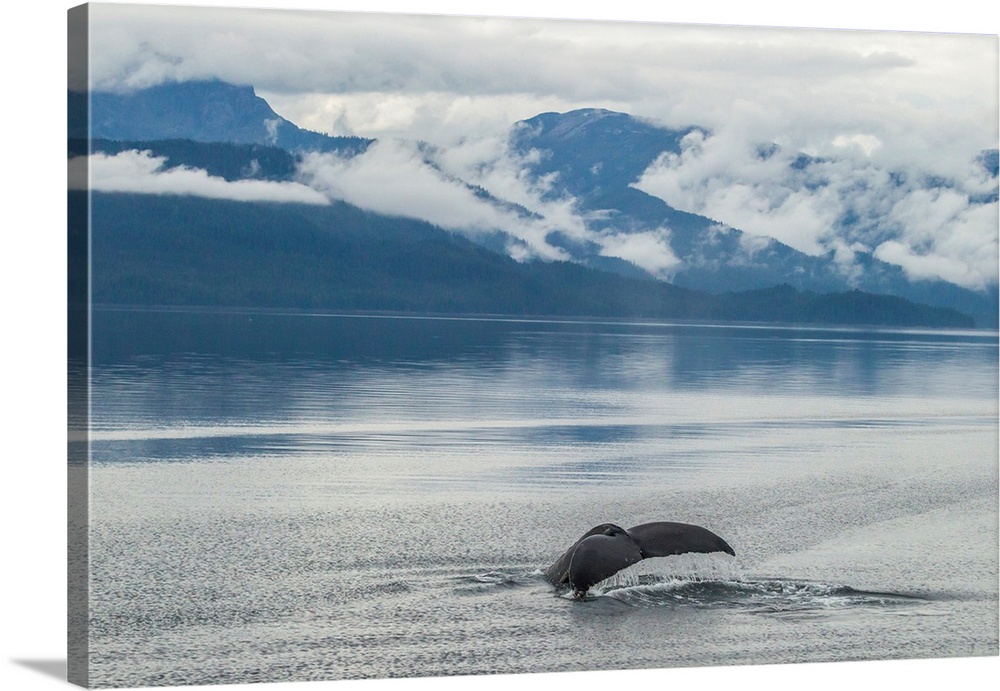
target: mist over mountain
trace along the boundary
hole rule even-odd
[[[891,264],[876,257],[871,249],[855,244],[848,254],[832,249],[812,256],[772,238],[743,232],[739,228],[699,214],[685,212],[640,189],[636,183],[657,161],[682,156],[685,138],[702,139],[710,133],[700,128],[666,129],[628,115],[601,110],[583,110],[564,114],[546,113],[518,124],[511,142],[520,152],[540,151],[530,169],[537,179],[551,178],[550,196],[572,196],[590,216],[590,226],[603,232],[660,233],[676,260],[665,277],[676,285],[708,291],[752,290],[782,284],[819,292],[859,290],[900,296],[930,304],[968,310],[984,316],[997,312],[996,283],[977,292],[940,279],[911,280],[902,266]],[[854,242],[863,234],[859,231],[868,220],[859,214],[845,214],[837,220],[837,231]],[[988,194],[972,202],[986,204],[996,200],[996,151],[985,151],[980,159],[985,172],[993,177],[992,199]],[[787,165],[804,172],[825,162],[797,152]],[[772,157],[780,148],[771,144],[759,146],[758,156]],[[587,263],[587,246],[576,246],[573,258]],[[943,181],[930,181],[942,187]]]
[[[759,321],[765,322],[971,327],[974,320],[957,312],[920,305],[906,300],[857,292],[828,294],[801,292],[787,285],[761,291],[716,295],[684,289],[649,278],[632,278],[567,262],[520,262],[486,249],[460,236],[420,221],[375,215],[339,201],[328,206],[222,200],[185,195],[155,195],[93,192],[90,197],[92,275],[89,292],[95,303],[134,305],[516,315],[520,316]],[[86,192],[71,192],[71,219],[85,219]],[[71,225],[71,247],[86,252],[86,223]]]
[[[841,300],[829,320],[843,323],[849,311],[863,323],[895,323],[884,308],[891,303],[901,315],[915,302],[973,315],[980,325],[996,325],[998,302],[995,282],[975,290],[937,278],[914,278],[900,265],[879,258],[859,239],[882,233],[883,248],[894,242],[890,227],[872,230],[870,215],[838,218],[836,231],[854,239],[849,252],[841,248],[806,254],[772,237],[740,231],[737,225],[676,208],[652,192],[657,171],[677,171],[693,145],[711,138],[711,132],[695,126],[672,130],[627,114],[591,108],[567,113],[545,113],[513,125],[508,138],[438,147],[423,143],[331,137],[299,128],[279,116],[252,89],[217,82],[167,84],[128,93],[92,93],[89,168],[93,190],[130,194],[128,207],[141,218],[143,204],[163,205],[158,195],[213,196],[221,209],[224,200],[254,203],[274,223],[289,224],[283,203],[308,206],[310,234],[344,225],[330,219],[330,209],[357,208],[367,220],[351,222],[360,243],[364,224],[384,229],[369,238],[378,250],[366,262],[406,236],[385,230],[391,226],[412,231],[420,220],[436,231],[473,241],[459,254],[442,250],[440,236],[410,258],[471,281],[485,261],[502,261],[503,271],[493,277],[507,288],[518,281],[560,295],[572,313],[610,314],[614,309],[571,297],[572,287],[537,279],[534,284],[520,270],[544,270],[603,286],[608,272],[629,283],[630,300],[646,307],[625,311],[685,317],[685,309],[650,309],[640,294],[687,288],[684,299],[693,304],[705,293],[747,297],[708,309],[703,300],[692,318],[817,319],[824,310],[806,307],[800,297],[833,293],[904,298],[872,308],[874,297],[868,300],[868,321],[861,319],[857,300]],[[755,155],[816,176],[825,163],[765,143]],[[979,157],[986,186],[965,196],[969,204],[996,204],[997,155],[994,149]],[[70,94],[71,170],[87,153],[85,121],[72,116],[86,96]],[[434,309],[494,309],[480,300],[447,300]],[[222,218],[215,211],[203,211],[218,222],[203,231],[217,239]],[[560,313],[559,300],[545,302],[552,314]],[[351,303],[358,309],[374,308],[372,300]],[[422,301],[378,308],[410,309]],[[285,256],[278,245],[268,245],[270,254]],[[575,274],[566,267],[576,265],[592,270]],[[337,276],[353,275],[342,261]],[[750,309],[750,303],[771,306],[765,311]],[[946,192],[947,181],[930,181]],[[239,215],[238,207],[226,204],[227,212]]]

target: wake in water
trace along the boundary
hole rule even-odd
[[[646,560],[621,571],[592,587],[583,602],[613,602],[633,607],[682,607],[739,610],[747,613],[789,617],[824,616],[861,607],[904,608],[929,601],[925,598],[909,594],[860,590],[847,585],[786,578],[745,576],[735,567],[732,561],[712,554],[686,554],[666,558]],[[545,579],[541,569],[530,573],[499,570],[460,578],[464,585],[458,589],[466,593],[486,592],[499,587],[505,588],[531,585]],[[570,601],[578,600],[569,590],[557,590],[557,596]]]
[[[900,607],[909,606],[925,600],[910,595],[859,590],[846,585],[778,578],[714,580],[684,577],[675,577],[665,580],[650,577],[638,578],[634,585],[606,586],[593,594],[598,598],[608,598],[635,607],[684,607],[737,609],[749,613],[793,617],[823,616],[861,607]]]
[[[594,587],[591,592],[596,598],[609,598],[628,605],[640,607],[682,606],[686,607],[735,609],[750,613],[791,617],[823,616],[858,607],[894,607],[911,605],[924,600],[911,595],[859,590],[846,585],[784,578],[761,578],[744,576],[730,559],[721,559],[716,555],[698,555],[692,554],[645,562],[624,570]]]

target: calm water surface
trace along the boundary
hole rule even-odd
[[[95,686],[135,686],[921,657],[998,654],[998,342],[996,333],[404,318],[317,315],[175,313],[104,310],[95,312],[91,464],[91,661]],[[590,600],[575,602],[546,583],[540,572],[589,527],[607,520],[628,526],[656,519],[699,523],[726,537],[738,555],[689,555],[648,561],[598,586]]]

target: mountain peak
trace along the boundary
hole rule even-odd
[[[561,185],[573,195],[585,194],[599,187],[624,187],[633,182],[665,151],[680,151],[680,139],[696,128],[669,129],[628,114],[599,108],[584,108],[563,113],[547,112],[518,123],[513,130],[512,147],[524,153],[535,149],[544,154],[535,171],[538,175],[559,171]]]
[[[233,84],[217,80],[199,80],[183,82],[169,82],[143,89],[126,92],[91,92],[90,97],[90,132],[70,132],[71,136],[120,141],[145,141],[183,139],[201,142],[271,145],[291,150],[328,150],[348,148],[362,149],[367,142],[358,138],[333,137],[301,129],[276,113],[264,99],[257,95],[252,86]],[[71,101],[87,96],[70,93]]]
[[[98,138],[140,140],[183,138],[199,141],[226,141],[244,143],[269,143],[269,127],[273,130],[283,121],[250,86],[236,85],[214,80],[204,81],[170,82],[143,89],[119,93],[95,92],[91,94],[91,120],[92,136]]]
[[[556,112],[546,112],[517,124],[523,129],[526,129],[549,140],[566,140],[577,137],[591,130],[595,127],[624,126],[631,122],[640,123],[641,121],[628,114],[600,108],[583,108],[562,113]]]

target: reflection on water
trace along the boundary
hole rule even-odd
[[[929,399],[952,398],[978,402],[995,397],[996,335],[982,332],[861,331],[680,325],[382,318],[311,315],[100,311],[95,315],[93,420],[96,433],[94,460],[178,460],[323,451],[370,446],[385,449],[401,444],[436,448],[512,444],[528,447],[625,445],[644,439],[695,440],[742,432],[737,426],[910,425]],[[983,413],[980,405],[967,406],[971,416]],[[888,399],[896,404],[888,410],[880,403]]]
[[[830,438],[849,439],[870,428],[918,435],[928,424],[967,429],[995,423],[997,334],[978,332],[823,330],[769,327],[391,318],[315,315],[106,311],[95,314],[92,460],[96,462],[192,462],[290,458],[328,467],[324,481],[361,491],[404,492],[467,488],[565,489],[580,485],[617,485],[688,482],[691,475],[743,473],[754,462],[797,464],[838,453]]]

